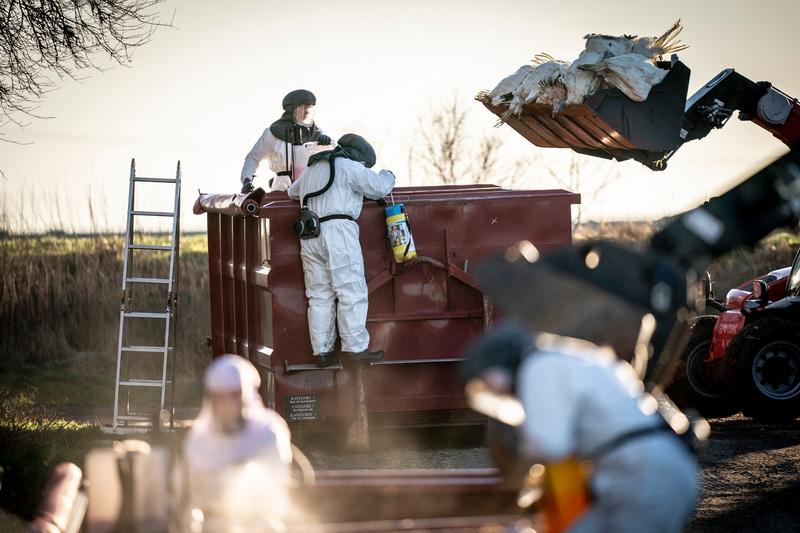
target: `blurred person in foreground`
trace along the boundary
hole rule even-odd
[[[650,276],[652,272],[613,248],[603,248],[599,261],[586,261],[588,247],[573,247],[518,266],[526,273],[522,280],[507,272],[497,272],[498,280],[510,286],[508,296],[518,299],[536,295],[527,310],[509,313],[526,321],[510,322],[483,336],[469,349],[461,372],[471,406],[505,423],[492,423],[498,435],[492,448],[503,467],[524,470],[533,463],[553,464],[559,472],[571,472],[560,466],[572,459],[577,464],[590,463],[588,481],[575,476],[571,483],[587,483],[588,507],[570,510],[574,514],[558,528],[574,532],[679,532],[692,512],[697,494],[697,464],[689,445],[667,423],[658,410],[658,402],[648,394],[632,366],[623,360],[639,346],[649,343],[653,317],[647,309],[634,303],[637,299],[604,290],[599,280],[617,281],[625,278],[628,288],[635,287],[634,276]],[[488,406],[480,404],[487,394],[491,399]],[[502,303],[506,296],[495,294]]]
[[[284,531],[283,520],[288,513],[288,486],[292,454],[288,426],[278,414],[264,406],[258,392],[260,378],[255,367],[245,359],[236,355],[224,355],[215,359],[207,370],[204,379],[204,398],[200,412],[185,440],[184,448],[188,477],[188,497],[193,531],[214,532],[232,531],[263,532]]]

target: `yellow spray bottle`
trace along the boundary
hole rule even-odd
[[[402,204],[396,204],[385,207],[385,212],[388,237],[396,263],[403,263],[417,258],[417,255],[409,225],[407,215]]]

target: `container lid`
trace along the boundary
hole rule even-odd
[[[394,204],[385,207],[385,214],[387,218],[393,216],[397,215],[401,213],[403,209],[403,204]]]

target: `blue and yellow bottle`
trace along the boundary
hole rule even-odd
[[[388,238],[393,251],[396,263],[402,263],[418,258],[408,222],[408,218],[402,204],[395,204],[385,207],[385,212]]]

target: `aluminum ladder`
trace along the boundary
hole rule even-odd
[[[120,430],[120,425],[127,428],[136,422],[139,429],[146,429],[149,423],[169,417],[170,429],[174,423],[175,346],[179,265],[181,167],[178,160],[175,178],[141,177],[136,175],[135,159],[131,159],[129,193],[121,294],[120,316],[112,432]],[[173,211],[147,211],[135,209],[135,192],[137,183],[154,183],[174,186]],[[142,244],[134,242],[135,224],[138,217],[167,217],[172,219],[170,243],[161,244]],[[164,329],[163,344],[149,346],[126,343],[126,322],[138,319],[163,320]],[[161,310],[144,312],[132,310],[132,287],[138,284],[154,284],[166,288],[165,307]],[[168,274],[165,278],[131,276],[135,253],[168,252]],[[160,375],[147,379],[130,377],[127,358],[148,353],[162,354]],[[158,413],[134,413],[130,411],[130,394],[133,389],[142,387],[155,388],[160,390],[160,405]],[[167,399],[168,385],[171,393]],[[167,378],[169,368],[171,379]]]

